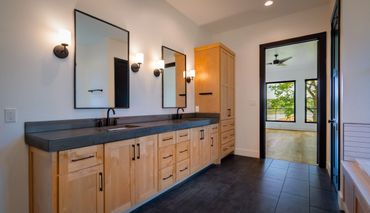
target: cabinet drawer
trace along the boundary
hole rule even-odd
[[[224,157],[230,153],[234,151],[235,147],[234,143],[235,142],[231,141],[227,143],[222,145],[221,149],[222,155],[222,157]]]
[[[190,146],[189,141],[184,141],[186,142],[183,142],[176,144],[176,161],[178,162],[189,158],[190,152]]]
[[[173,165],[175,162],[175,145],[170,145],[168,146],[159,148],[159,169],[160,169]]]
[[[161,170],[160,169],[159,176],[159,189],[161,190],[166,188],[169,187],[174,184],[176,179],[175,174],[175,165],[173,165],[168,167],[167,167]]]
[[[175,144],[175,132],[166,132],[168,133],[163,133],[158,135],[159,147],[162,147],[167,146],[173,144]]]
[[[176,173],[176,177],[177,181],[181,180],[188,176],[190,173],[190,164],[189,159],[182,161],[178,163],[177,164],[176,171],[177,169]]]
[[[235,126],[234,119],[231,119],[227,120],[221,121],[221,131],[223,132],[231,130],[235,128]]]
[[[210,133],[217,133],[218,131],[218,124],[213,125],[209,126],[210,128]]]
[[[65,174],[77,171],[83,169],[98,165],[103,163],[103,145],[94,145],[96,146],[92,146],[74,149],[59,152],[59,174]]]
[[[187,130],[181,130],[177,131],[177,141],[175,142],[179,143],[185,141],[189,141],[190,139],[190,129],[185,129]]]
[[[233,130],[228,130],[230,131],[223,132],[221,135],[221,144],[224,144],[230,141],[234,141],[235,139],[235,131]]]

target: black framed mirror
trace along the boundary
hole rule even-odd
[[[75,30],[75,55],[74,84],[75,88],[74,92],[75,108],[80,109],[113,108],[129,108],[129,79],[129,31],[88,14],[78,10],[74,10]]]
[[[162,108],[186,108],[187,106],[186,68],[186,55],[180,52],[165,46],[162,46],[162,60],[164,60],[165,67],[162,74]]]

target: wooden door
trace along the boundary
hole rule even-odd
[[[211,147],[210,132],[209,132],[207,127],[204,127],[200,129],[200,151],[201,167],[204,167],[210,164],[211,158]]]
[[[227,62],[228,64],[227,69],[228,77],[227,104],[227,114],[228,118],[234,118],[235,114],[235,103],[234,105],[235,97],[235,79],[234,74],[235,76],[235,70],[234,66],[235,63],[234,56],[230,54],[228,54],[228,58]]]
[[[210,138],[211,154],[211,162],[214,162],[218,160],[219,156],[219,145],[218,132],[214,132],[210,133]]]
[[[84,212],[95,213],[104,213],[104,203],[103,180],[103,165],[99,165],[63,175],[59,176],[59,212],[62,213]]]
[[[225,50],[221,48],[220,55],[220,70],[221,82],[220,87],[221,92],[220,101],[221,108],[220,113],[221,120],[227,119],[229,114],[229,113],[228,106],[229,108],[228,101],[228,86],[229,88],[228,82],[229,76],[228,72],[229,58],[228,54]]]
[[[194,128],[190,131],[192,131],[191,135],[190,152],[190,161],[191,173],[193,173],[199,170],[201,166],[200,151],[200,139],[201,135],[200,130],[202,128]]]
[[[135,141],[136,150],[136,158],[134,162],[134,174],[133,178],[134,186],[134,192],[135,202],[137,203],[147,199],[153,195],[158,191],[158,171],[157,148],[157,135],[148,136],[139,138]]]
[[[133,163],[136,160],[135,155],[135,140],[127,140],[118,142],[111,143],[105,144],[105,164],[104,168],[105,174],[105,212],[123,212],[133,206],[132,187],[132,182],[131,184],[132,176],[131,172]]]

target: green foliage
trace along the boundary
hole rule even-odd
[[[317,80],[310,80],[306,81],[306,109],[308,112],[307,112],[306,113],[306,120],[309,122],[317,122],[317,103],[318,85]],[[313,115],[311,117],[307,116],[308,113],[309,112]]]
[[[268,90],[266,91],[270,91],[274,93],[275,98],[271,98],[267,100],[267,108],[270,109],[279,109],[283,111],[286,120],[294,120],[295,100],[294,94],[295,92],[295,83],[293,82],[285,82],[283,83],[273,83],[267,84]]]

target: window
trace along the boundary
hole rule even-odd
[[[317,111],[318,101],[317,97],[318,93],[318,83],[317,79],[308,79],[306,80],[305,81],[305,122],[308,123],[317,123]]]
[[[266,107],[267,105],[266,113],[267,111],[266,121],[287,122],[295,122],[295,107],[296,109],[295,96],[296,90],[295,85],[295,81],[286,81],[282,82],[274,82],[266,83],[267,89],[267,100]]]

